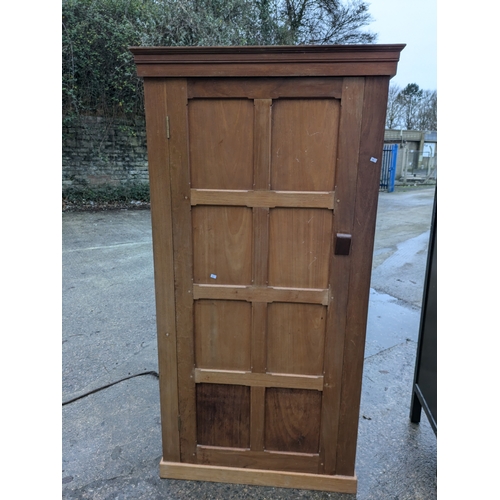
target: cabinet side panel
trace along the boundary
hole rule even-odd
[[[356,189],[355,220],[363,223],[354,223],[352,237],[352,269],[350,274],[349,293],[350,298],[347,305],[347,319],[344,349],[343,373],[336,474],[353,475],[355,461],[365,343],[370,282],[379,187],[389,77],[367,77],[365,83],[359,164]]]
[[[174,286],[171,199],[169,168],[169,149],[166,126],[167,104],[165,79],[146,79],[144,85],[150,190],[155,282],[156,316],[157,324],[159,379],[161,412],[163,460],[180,461],[178,420],[177,361]]]

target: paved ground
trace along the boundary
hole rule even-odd
[[[64,499],[290,499],[432,499],[436,498],[436,439],[424,414],[420,425],[411,424],[408,419],[434,188],[407,192],[381,193],[378,212],[357,454],[358,495],[352,495],[188,481],[159,480],[158,465],[161,454],[158,383],[153,373],[157,371],[153,270],[149,211],[126,211],[63,214],[63,432],[62,489]]]

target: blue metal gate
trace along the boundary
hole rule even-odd
[[[398,148],[397,144],[389,145],[391,144],[385,144],[383,148],[382,165],[381,169],[380,188],[381,191],[393,192],[394,188]]]

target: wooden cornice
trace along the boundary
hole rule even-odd
[[[139,77],[236,77],[255,76],[259,77],[290,76],[394,76],[404,44],[384,45],[378,44],[364,45],[328,45],[272,46],[212,47],[131,47]]]

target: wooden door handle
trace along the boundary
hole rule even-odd
[[[347,256],[350,252],[352,234],[338,233],[336,234],[335,251],[335,255],[343,255]]]

